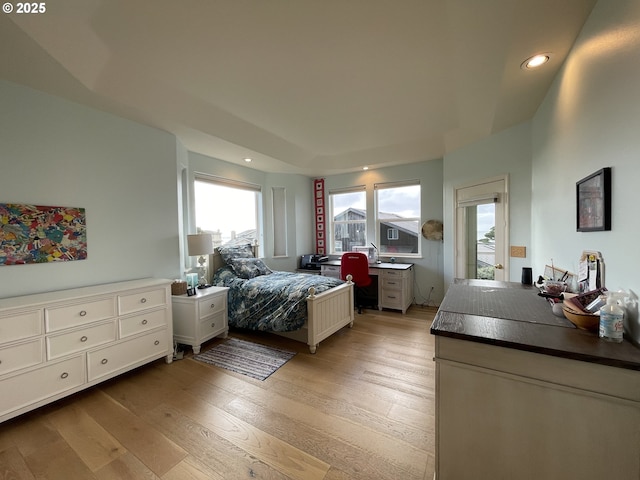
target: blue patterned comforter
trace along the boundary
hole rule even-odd
[[[315,287],[317,294],[344,283],[343,280],[315,275],[276,271],[266,275],[262,275],[249,279],[239,278],[228,265],[217,271],[214,276],[213,284],[217,286],[225,286],[230,288],[228,296],[228,307],[229,325],[234,327],[265,331],[290,331],[300,329],[304,324],[307,313],[306,299],[309,287]]]

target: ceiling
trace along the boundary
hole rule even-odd
[[[264,171],[297,173],[315,176],[431,160],[533,117],[596,1],[594,0],[145,0],[61,0],[46,3],[46,14],[0,15],[0,77],[174,133],[188,150]],[[525,58],[540,52],[551,53],[551,61],[540,70],[526,71],[519,67]],[[254,158],[251,164],[244,163],[244,157]]]

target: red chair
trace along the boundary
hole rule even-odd
[[[372,284],[372,278],[369,274],[368,256],[360,252],[345,252],[341,258],[341,269],[340,273],[343,280],[346,280],[347,275],[351,275],[353,283],[355,284],[354,292],[356,305],[358,309],[358,313],[362,313],[362,308],[367,291],[366,288]]]

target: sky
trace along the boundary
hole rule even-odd
[[[211,231],[221,230],[224,240],[229,240],[231,229],[237,233],[247,230],[256,228],[256,205],[255,198],[256,192],[210,184],[205,182],[195,182],[196,226],[204,230]]]

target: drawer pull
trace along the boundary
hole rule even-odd
[[[2,364],[2,360],[0,360],[0,364]]]
[[[87,312],[84,310],[83,310],[79,312],[79,314],[82,318],[83,317],[87,315]]]
[[[82,336],[80,339],[81,342],[86,342],[88,339],[88,337],[86,336]]]
[[[211,325],[212,329],[213,328],[215,327],[215,323],[214,321]]]
[[[143,324],[141,325],[147,325],[148,322],[147,319],[143,319],[141,323]]]
[[[143,297],[144,298],[141,298],[140,302],[144,304],[145,303],[147,302],[147,299]]]
[[[69,374],[67,372],[63,372],[60,376],[60,378],[64,379],[68,378]]]
[[[106,365],[108,363],[108,359],[104,358],[101,360],[101,364],[104,365]]]
[[[158,341],[157,339],[154,343],[155,346],[159,345],[160,343],[159,339]]]
[[[215,307],[215,303],[213,303],[210,305],[210,309],[216,308]]]

